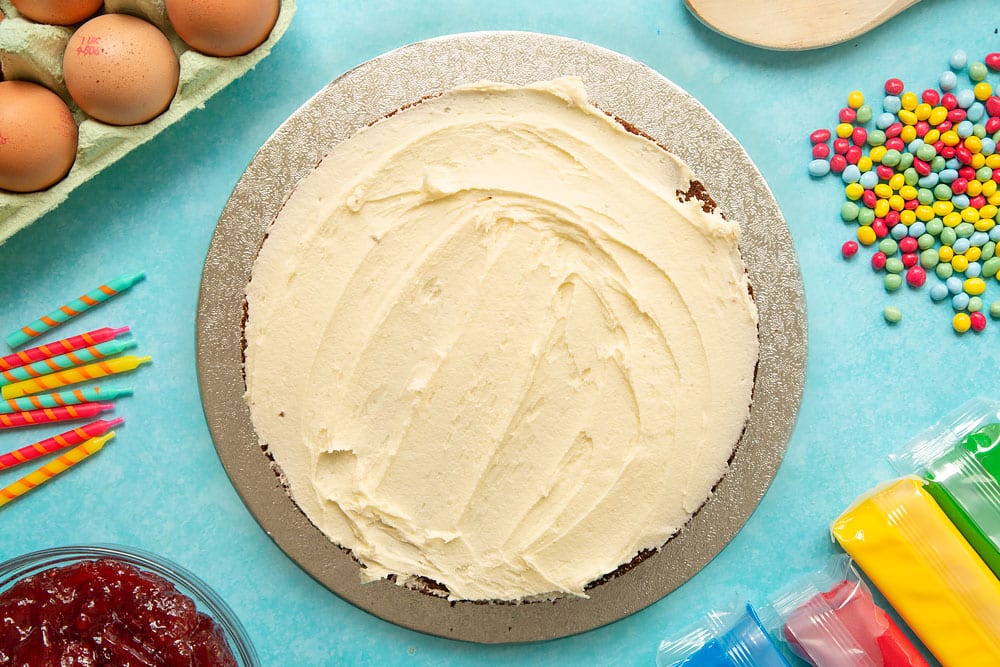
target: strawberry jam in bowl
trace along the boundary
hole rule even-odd
[[[261,664],[241,624],[226,603],[197,576],[159,556],[135,548],[110,545],[60,547],[24,554],[0,564],[0,665],[42,667],[72,665],[83,667],[257,667]]]

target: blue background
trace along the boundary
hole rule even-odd
[[[873,32],[839,46],[803,53],[768,52],[735,43],[706,29],[676,0],[603,2],[325,2],[301,0],[293,24],[272,55],[205,105],[74,192],[64,204],[0,246],[0,334],[120,273],[147,270],[149,280],[59,332],[73,333],[107,325],[132,325],[141,353],[154,356],[154,365],[116,383],[135,387],[135,396],[117,403],[128,424],[99,456],[0,511],[0,560],[35,549],[71,543],[113,542],[138,546],[175,560],[205,578],[230,604],[246,626],[265,665],[383,664],[424,665],[507,664],[652,664],[658,641],[740,594],[758,603],[783,584],[822,565],[834,550],[826,527],[857,495],[893,474],[885,457],[927,424],[974,393],[997,392],[998,322],[991,321],[985,333],[956,336],[950,328],[950,306],[931,304],[926,289],[887,294],[867,264],[868,251],[845,263],[839,247],[854,231],[838,219],[843,189],[833,177],[814,182],[806,174],[811,129],[833,126],[849,91],[860,88],[878,112],[882,82],[896,75],[915,91],[934,85],[954,48],[963,48],[976,60],[1000,48],[1000,20],[988,2],[927,0]],[[218,461],[202,413],[195,370],[195,313],[201,269],[216,221],[234,185],[255,152],[288,115],[331,79],[373,56],[414,41],[450,33],[494,29],[536,30],[585,40],[643,61],[688,91],[720,119],[749,152],[777,196],[801,263],[809,316],[808,380],[798,422],[776,480],[744,529],[720,555],[684,587],[640,613],[584,635],[531,645],[481,646],[425,636],[384,622],[344,602],[306,575],[275,546],[246,511]],[[0,452],[58,431],[37,429],[0,433]],[[903,309],[903,323],[889,327],[880,312],[890,302]],[[21,472],[0,472],[0,485],[12,482]],[[1000,297],[993,282],[986,302]]]

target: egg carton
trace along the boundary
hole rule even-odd
[[[6,80],[27,80],[42,84],[60,96],[68,105],[79,127],[79,141],[76,162],[63,180],[44,191],[22,194],[0,191],[0,243],[64,201],[73,190],[138,146],[148,141],[193,109],[202,107],[209,98],[251,69],[268,54],[288,28],[295,11],[295,0],[281,0],[278,19],[267,40],[249,53],[234,57],[215,57],[202,54],[188,47],[172,28],[166,14],[164,0],[105,0],[102,12],[128,14],[142,18],[157,26],[167,37],[179,59],[180,77],[176,95],[166,112],[146,123],[130,126],[116,126],[105,124],[87,116],[69,95],[63,76],[62,59],[67,44],[72,38],[75,28],[39,24],[22,17],[8,0],[0,0],[0,9],[5,17],[0,23],[0,65]]]

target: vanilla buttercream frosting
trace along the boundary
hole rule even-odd
[[[247,287],[245,378],[253,424],[299,508],[334,542],[352,552],[366,581],[392,576],[399,584],[425,578],[445,587],[451,599],[510,600],[540,596],[585,596],[586,587],[644,551],[661,547],[712,494],[748,419],[758,347],[756,311],[738,246],[739,226],[686,195],[694,177],[678,159],[590,104],[580,80],[568,78],[521,87],[487,82],[452,89],[364,128],[337,146],[296,188],[268,231]]]

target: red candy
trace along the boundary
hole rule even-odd
[[[881,251],[877,251],[872,255],[871,260],[871,265],[873,269],[877,271],[881,271],[885,266],[887,258],[885,254]]]
[[[918,121],[915,125],[915,130],[918,137],[923,137],[929,132],[930,128],[930,124],[926,121]]]
[[[920,204],[919,200],[915,199],[905,200],[904,205],[905,209],[909,210],[913,210],[917,208]]]
[[[852,133],[852,140],[855,146],[862,146],[866,143],[867,139],[867,132],[864,128],[859,126],[860,127],[855,127]]]
[[[1000,118],[996,117],[990,117],[985,124],[985,128],[988,134],[993,134],[1000,129]]]
[[[878,165],[876,168],[876,173],[880,180],[887,181],[895,174],[893,168],[885,165]]]
[[[959,195],[963,194],[967,191],[968,185],[968,180],[960,177],[953,181],[951,187],[952,191],[955,195]]]
[[[887,139],[885,145],[887,149],[892,150],[903,151],[906,145],[898,136]]]
[[[904,91],[904,83],[899,78],[890,78],[885,83],[885,92],[890,95],[898,95]]]
[[[986,198],[982,195],[978,195],[971,198],[969,205],[974,208],[979,209],[983,208],[986,204]]]
[[[845,242],[842,246],[841,251],[842,255],[845,259],[853,256],[857,253],[859,248],[858,244],[854,241],[848,241]]]
[[[977,311],[969,314],[971,327],[973,331],[978,332],[983,331],[985,328],[987,323],[985,315],[981,312]]]
[[[904,253],[912,253],[916,252],[918,245],[917,241],[914,237],[907,236],[899,240],[898,245],[900,251]]]
[[[960,108],[956,108],[949,111],[947,117],[948,121],[954,123],[958,123],[966,119],[966,111]]]
[[[993,117],[1000,116],[1000,96],[992,95],[985,101],[985,107],[988,114]]]
[[[1000,71],[1000,53],[990,53],[985,57],[984,61],[987,66],[991,69],[995,71]]]
[[[877,238],[883,238],[887,236],[889,232],[888,228],[883,218],[875,218],[871,225],[872,229],[875,234]]]
[[[1000,168],[996,169],[994,169],[992,173],[992,180],[997,183],[1000,184]]]
[[[959,177],[966,179],[968,182],[976,178],[976,170],[969,166],[959,168],[958,173]]]
[[[855,145],[850,147],[847,151],[845,157],[849,164],[857,164],[862,156],[862,150],[860,146]]]
[[[939,151],[939,155],[946,159],[950,159],[954,157],[956,152],[955,147],[947,146],[943,146]]]
[[[832,135],[830,130],[821,128],[816,130],[810,134],[810,138],[811,142],[815,144],[820,143],[824,143],[830,139]]]
[[[877,202],[877,195],[871,190],[864,190],[862,197],[862,201],[866,207],[870,208],[874,208]]]
[[[887,226],[891,228],[900,222],[900,218],[899,211],[891,210],[886,213],[885,219]]]
[[[933,106],[939,105],[940,100],[940,95],[936,90],[932,89],[927,89],[922,92],[922,101]]]
[[[835,154],[842,155],[846,153],[850,146],[849,141],[845,138],[836,138],[833,143],[833,150]]]
[[[937,153],[940,154],[945,147],[944,141],[939,140],[931,144]]]
[[[836,154],[838,155],[833,155],[830,159],[830,168],[833,173],[841,173],[846,168],[847,164],[846,158],[842,155]]]
[[[970,150],[964,146],[956,146],[956,150],[955,157],[963,164],[970,164],[972,160],[972,154]]]
[[[949,121],[945,120],[938,124],[937,127],[938,130],[943,133],[951,129],[954,125]]]
[[[913,162],[913,166],[919,175],[925,176],[931,173],[931,168],[929,163],[924,161],[919,158],[914,158]]]
[[[856,111],[849,107],[845,107],[840,110],[838,117],[841,123],[852,123],[856,118]]]
[[[906,274],[906,282],[912,287],[917,288],[923,286],[926,280],[926,273],[924,269],[918,265],[914,265],[909,268]],[[904,260],[904,266],[905,264],[905,258]]]
[[[903,253],[901,256],[901,260],[904,267],[908,269],[912,268],[916,268],[918,260],[918,256],[914,253]]]
[[[941,105],[950,111],[958,107],[958,103],[957,98],[954,94],[950,93],[945,93],[941,99]]]
[[[823,143],[818,143],[813,146],[812,152],[812,156],[817,159],[824,159],[830,156],[831,150],[827,144]]]
[[[898,137],[902,131],[903,125],[901,122],[895,122],[885,129],[885,133],[887,138],[891,138]]]

